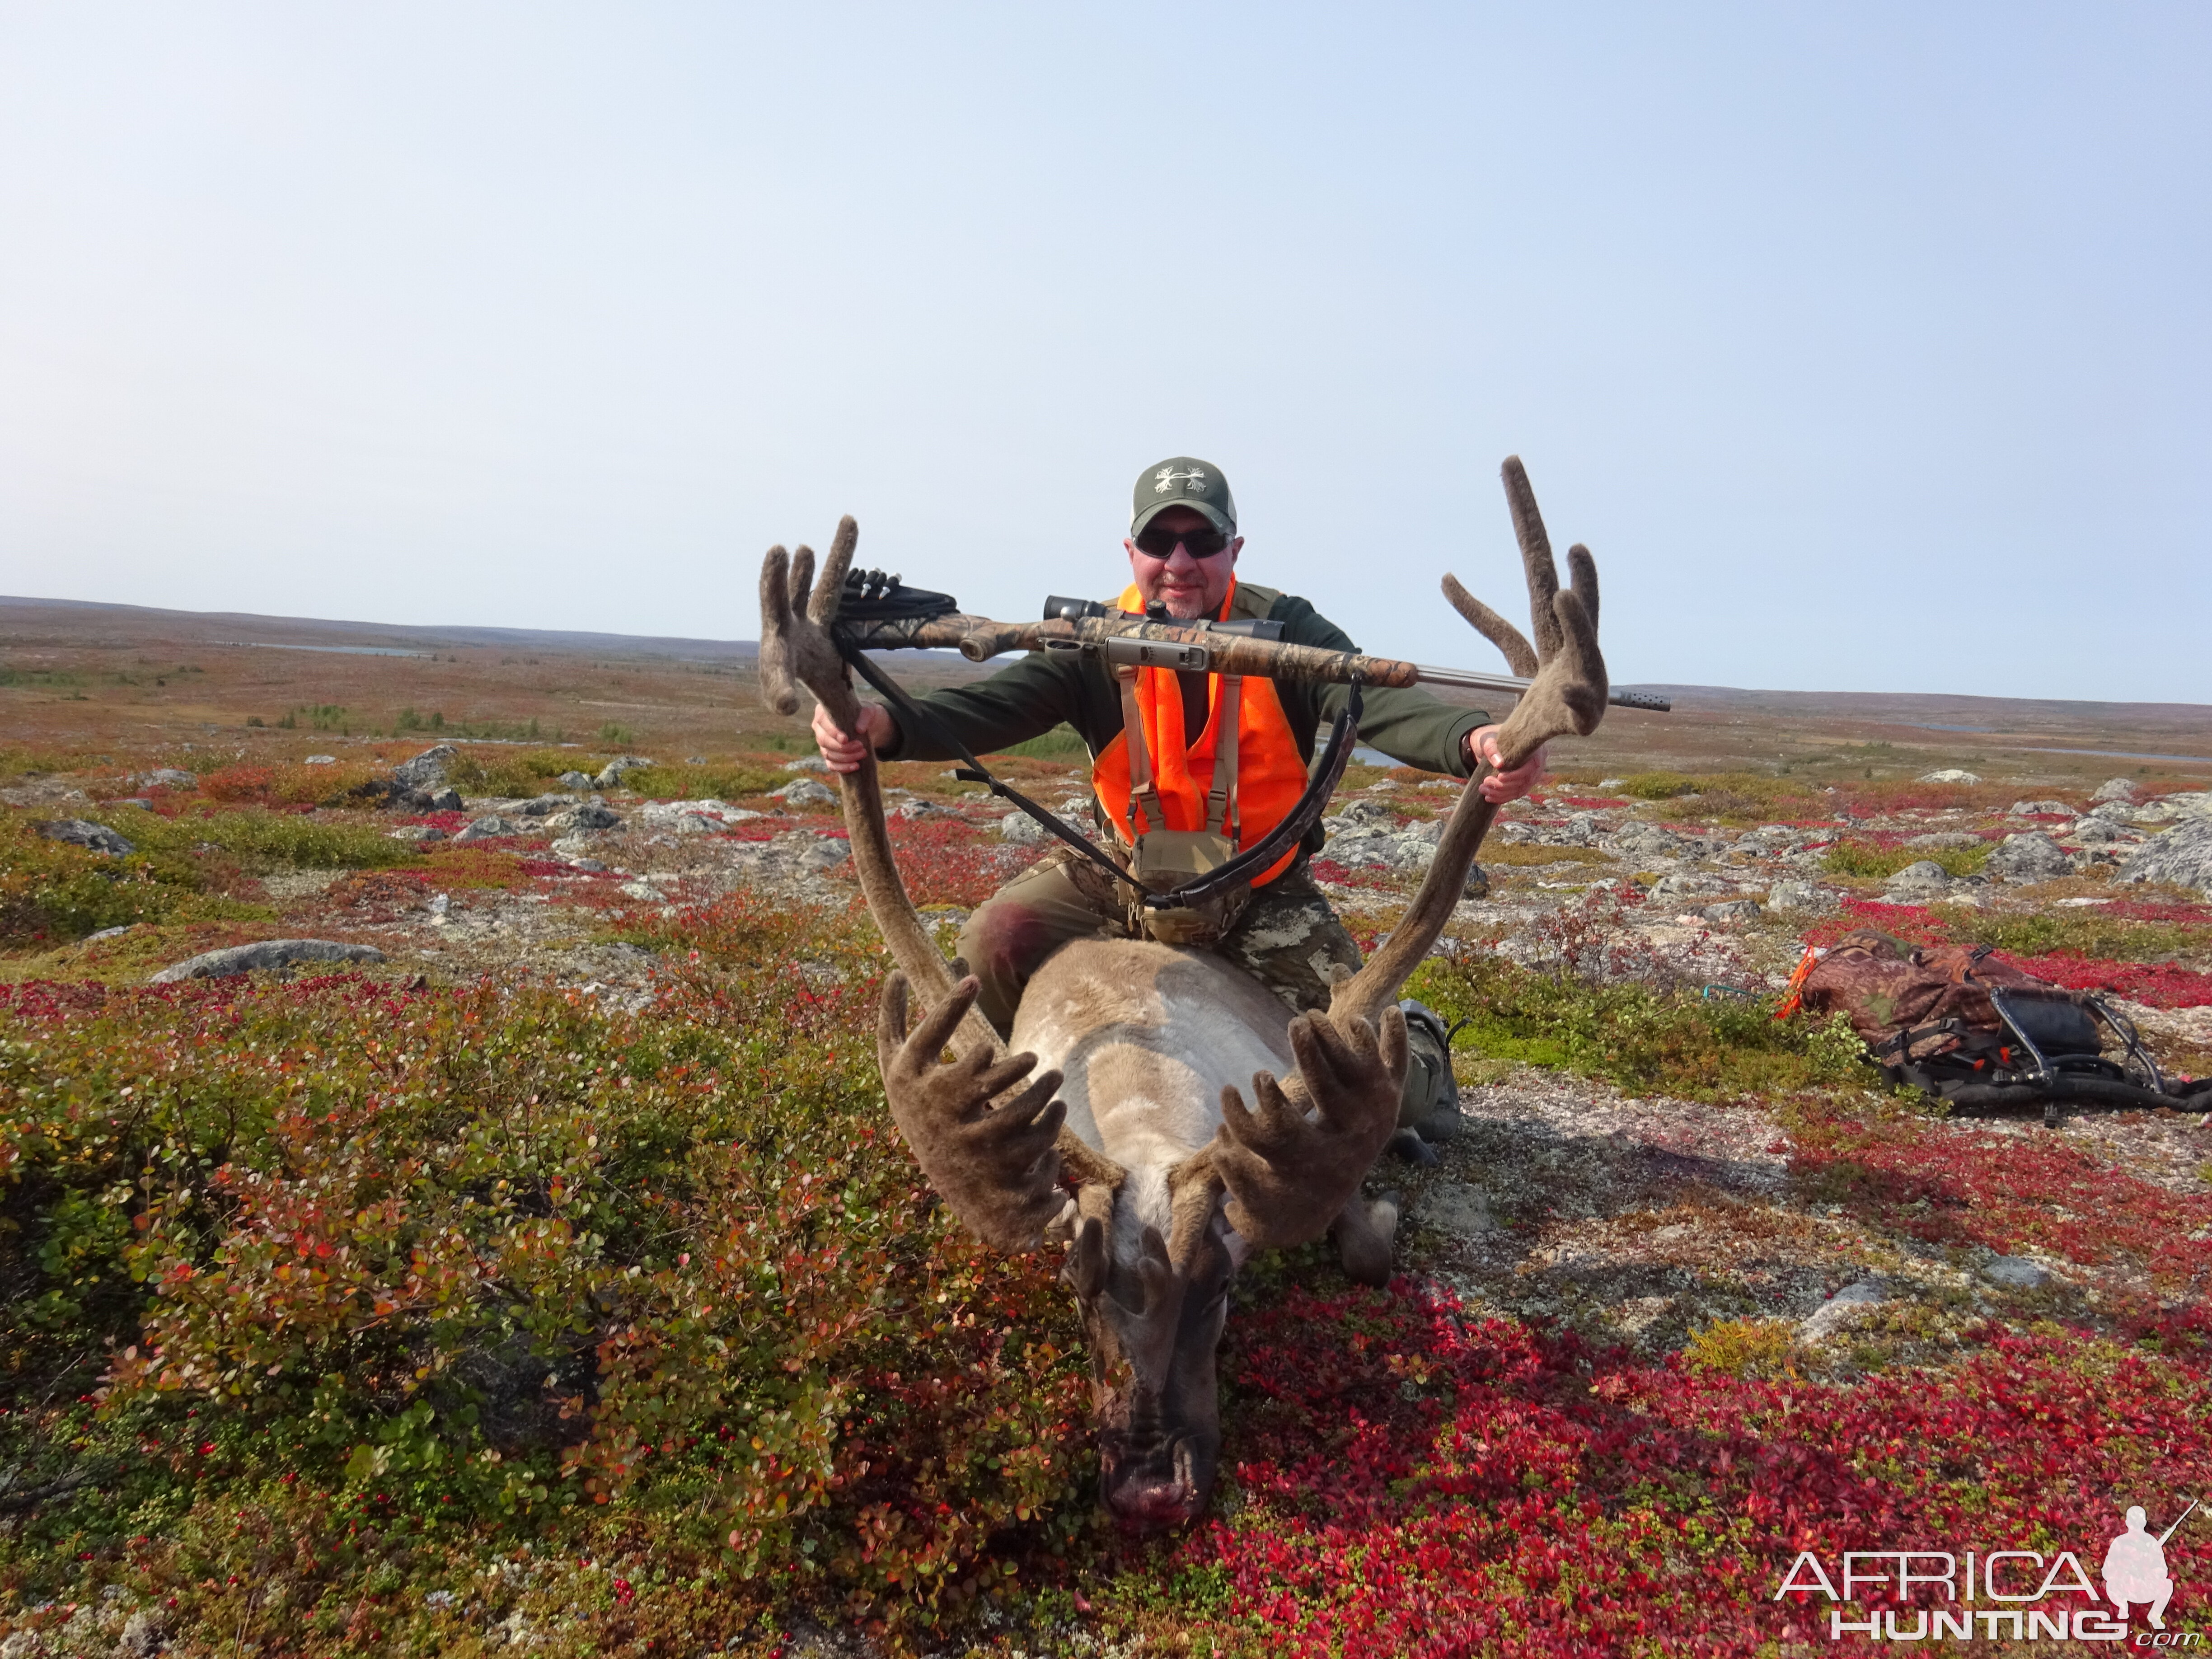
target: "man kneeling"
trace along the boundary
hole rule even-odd
[[[1255,845],[1291,811],[1305,787],[1318,733],[1345,706],[1346,685],[1111,666],[1073,653],[1036,653],[977,684],[915,700],[976,754],[1001,750],[1067,723],[1088,745],[1097,812],[1125,865],[1144,836],[1180,846],[1217,837],[1224,851]],[[1353,642],[1304,599],[1240,580],[1234,500],[1218,467],[1182,456],[1148,469],[1137,481],[1127,551],[1132,579],[1116,604],[1137,615],[1161,606],[1170,619],[1273,620],[1286,642],[1351,652]],[[977,1007],[1004,1036],[1024,986],[1048,955],[1073,939],[1139,933],[1123,886],[1068,848],[1046,856],[972,913],[957,949],[981,986]],[[1295,1010],[1326,1008],[1338,970],[1357,970],[1361,952],[1308,872],[1323,837],[1317,829],[1212,915],[1192,919],[1175,942],[1212,947],[1243,968]],[[1494,726],[1483,712],[1455,708],[1417,689],[1376,688],[1364,691],[1359,738],[1407,765],[1462,778],[1498,759]],[[868,745],[884,760],[938,761],[956,757],[927,730],[907,731],[889,708],[865,703],[857,734],[841,731],[817,705],[813,735],[832,770],[856,769]],[[1448,1130],[1456,1100],[1442,1022],[1416,1004],[1407,1004],[1413,1057],[1401,1122]],[[1495,772],[1480,785],[1485,798],[1500,804],[1525,795],[1543,774],[1541,750],[1511,772]]]

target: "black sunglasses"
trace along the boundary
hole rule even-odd
[[[1197,560],[1218,555],[1228,546],[1230,537],[1210,525],[1195,530],[1176,531],[1154,523],[1134,537],[1135,546],[1150,556],[1164,559],[1170,557],[1179,543]]]

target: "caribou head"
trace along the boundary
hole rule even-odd
[[[1220,1434],[1215,1360],[1234,1276],[1249,1253],[1334,1236],[1347,1273],[1378,1285],[1389,1277],[1396,1205],[1361,1200],[1359,1188],[1394,1131],[1408,1058],[1399,991],[1447,923],[1495,810],[1469,781],[1402,923],[1359,972],[1339,982],[1328,1011],[1290,1016],[1274,997],[1218,956],[1141,940],[1078,939],[1048,957],[1027,986],[1007,1045],[975,1011],[975,981],[958,976],[933,944],[898,878],[873,759],[840,781],[855,866],[866,899],[896,962],[878,1009],[878,1060],[891,1115],[939,1199],[985,1243],[1013,1253],[1057,1244],[1090,1340],[1105,1504],[1123,1524],[1140,1530],[1181,1523],[1202,1511],[1213,1485]],[[1535,644],[1446,576],[1445,597],[1533,683],[1498,733],[1501,759],[1512,767],[1553,738],[1595,729],[1608,690],[1596,637],[1596,571],[1584,547],[1570,550],[1571,586],[1562,590],[1526,473],[1510,458],[1503,472],[1529,586]],[[761,672],[764,700],[789,714],[804,684],[847,731],[857,725],[856,698],[830,633],[858,536],[853,519],[843,520],[817,582],[811,550],[772,548],[763,568]]]

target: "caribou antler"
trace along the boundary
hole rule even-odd
[[[1047,1200],[1063,1173],[1077,1182],[1119,1185],[1121,1169],[1060,1127],[1065,1109],[1048,1100],[1059,1075],[1048,1073],[1012,1102],[989,1110],[990,1099],[1028,1074],[1034,1057],[1006,1059],[1004,1044],[975,1007],[975,981],[958,986],[903,887],[890,842],[877,763],[870,752],[854,772],[839,775],[842,806],[861,892],[899,969],[886,981],[879,1015],[879,1061],[895,1120],[931,1180],[961,1220],[985,1241],[1008,1249],[1031,1249],[1042,1227],[1058,1215],[1066,1194]],[[817,581],[811,548],[770,548],[762,571],[760,672],[763,701],[781,714],[796,713],[802,684],[847,732],[859,730],[860,709],[831,632],[857,542],[857,522],[843,517]],[[909,1038],[905,1026],[909,985],[933,1011]],[[957,1028],[964,1033],[965,1052],[950,1066],[934,1064]],[[1049,1117],[1038,1147],[1020,1158],[1029,1128]]]
[[[814,579],[814,552],[804,544],[789,556],[780,544],[770,549],[763,563],[760,589],[762,626],[759,662],[763,701],[781,714],[797,712],[799,684],[811,691],[844,732],[859,730],[860,707],[830,631],[857,543],[857,522],[849,514],[842,519],[817,583]],[[842,805],[860,890],[894,959],[927,1004],[935,1006],[952,994],[951,968],[929,936],[899,877],[885,823],[878,771],[872,752],[854,772],[838,775]],[[969,1022],[969,1036],[993,1055],[1005,1052],[996,1035],[979,1013]]]
[[[984,1243],[1014,1253],[1036,1248],[1049,1224],[1072,1218],[1072,1198],[1060,1185],[1062,1161],[1055,1146],[1066,1113],[1066,1103],[1054,1098],[1062,1074],[1048,1070],[995,1108],[990,1103],[1028,1076],[1036,1063],[1033,1054],[1000,1058],[977,1046],[947,1061],[945,1046],[975,1003],[978,981],[965,978],[909,1032],[906,1031],[907,977],[896,970],[886,981],[877,1030],[879,1067],[894,1119],[931,1184],[957,1217]]]
[[[1301,1014],[1288,1030],[1297,1071],[1286,1085],[1263,1071],[1252,1078],[1256,1109],[1248,1110],[1238,1091],[1230,1086],[1222,1092],[1223,1125],[1203,1153],[1227,1197],[1226,1217],[1240,1236],[1253,1248],[1281,1248],[1310,1241],[1326,1231],[1350,1200],[1395,1129],[1408,1058],[1404,1015],[1395,1006],[1383,1012],[1380,1034],[1364,1019],[1345,1022],[1318,1013]]]
[[[1572,586],[1560,589],[1550,544],[1525,471],[1518,457],[1508,457],[1501,471],[1528,580],[1534,644],[1447,574],[1442,583],[1446,598],[1466,619],[1501,650],[1514,672],[1534,679],[1497,734],[1500,761],[1510,770],[1553,738],[1589,734],[1597,727],[1606,707],[1609,684],[1597,641],[1598,577],[1588,548],[1577,544],[1567,554]],[[1466,877],[1498,809],[1480,794],[1477,775],[1462,793],[1428,871],[1401,924],[1358,973],[1336,985],[1329,1008],[1332,1019],[1373,1019],[1382,1009],[1394,1006],[1405,982],[1439,937],[1463,891]]]

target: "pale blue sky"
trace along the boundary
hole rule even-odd
[[[1289,7],[121,6],[0,3],[0,592],[335,617],[750,637],[759,551],[860,516],[864,556],[1000,616],[1032,616],[1047,591],[1116,591],[1129,485],[1145,463],[1190,452],[1225,469],[1243,510],[1248,578],[1306,593],[1371,650],[1494,667],[1435,594],[1443,568],[1519,609],[1497,462],[1523,455],[1558,541],[1588,540],[1607,579],[1604,635],[1617,679],[2211,702],[2212,11],[2200,5]]]

